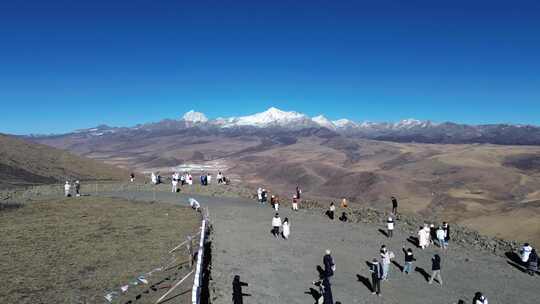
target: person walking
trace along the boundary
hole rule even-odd
[[[445,233],[442,227],[440,225],[436,231],[436,239],[437,237],[439,247],[444,250],[445,249],[446,249],[444,241],[445,235]]]
[[[532,276],[538,271],[538,256],[536,250],[533,248],[529,256],[527,263],[527,273]]]
[[[388,238],[392,238],[393,237],[393,233],[395,224],[394,219],[392,217],[388,217],[387,224],[387,234]]]
[[[411,248],[408,248],[406,251],[405,248],[402,248],[403,251],[405,255],[404,260],[404,264],[403,273],[410,274],[410,273],[413,269],[413,262],[417,260],[414,257],[413,252]]]
[[[393,196],[391,197],[392,205],[392,214],[397,215],[398,209],[398,202],[395,196]]]
[[[70,181],[66,181],[65,185],[64,186],[64,191],[65,197],[69,197],[71,196],[70,189],[71,191],[71,186],[69,182]]]
[[[389,270],[391,262],[391,258],[392,260],[394,258],[394,254],[390,251],[389,252],[385,245],[384,244],[381,248],[380,252],[380,256],[382,268],[383,273],[382,278],[383,281],[387,281],[388,279]]]
[[[336,268],[335,265],[334,261],[331,255],[331,250],[329,249],[327,249],[323,258],[324,272],[324,277],[326,277],[328,278],[333,276]]]
[[[437,254],[436,253],[432,259],[432,274],[429,281],[429,284],[432,284],[436,276],[440,285],[442,286],[443,284],[441,273],[441,259],[439,255]]]
[[[383,272],[382,267],[377,258],[373,258],[372,263],[371,261],[370,269],[372,280],[372,294],[377,294],[379,297],[381,294],[381,281],[383,276]]]
[[[286,217],[283,222],[282,225],[282,232],[283,238],[288,239],[290,234],[290,228],[289,219]]]
[[[272,233],[276,239],[278,237],[280,233],[280,228],[282,224],[281,218],[279,217],[279,213],[275,213],[275,215],[272,220]]]

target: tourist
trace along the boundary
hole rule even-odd
[[[188,174],[187,177],[187,183],[189,186],[193,185],[193,178],[191,174]]]
[[[395,258],[394,257],[394,254],[387,249],[385,245],[382,245],[380,252],[380,255],[383,273],[382,278],[384,281],[388,280],[389,268],[391,263],[391,259]]]
[[[341,208],[348,208],[348,202],[346,198],[344,196],[341,201]]]
[[[181,186],[184,186],[186,183],[186,174],[184,173],[180,178]]]
[[[427,248],[429,244],[429,229],[427,224],[425,224],[424,227],[420,227],[420,229],[418,233],[419,244],[417,245],[423,249]]]
[[[298,185],[296,187],[296,196],[298,199],[302,199],[301,198],[302,191]]]
[[[262,189],[260,186],[257,190],[257,195],[258,201],[261,205],[263,203],[262,198],[262,193],[263,195]]]
[[[334,273],[336,269],[335,264],[331,255],[331,250],[329,249],[327,249],[323,258],[324,272],[324,277],[328,278],[334,275]]]
[[[207,177],[206,181],[208,186],[209,183],[210,185],[211,183],[212,175],[208,173],[207,172],[206,178]]]
[[[279,198],[280,197],[276,196],[274,198],[274,209],[276,212],[279,211]]]
[[[70,197],[71,195],[70,191],[71,187],[70,183],[68,182],[70,181],[66,181],[65,186],[64,184],[64,189],[65,197]]]
[[[327,212],[327,216],[332,220],[334,220],[335,206],[334,202],[331,202],[329,209]]]
[[[224,183],[223,177],[224,178],[222,173],[220,170],[217,175],[217,183],[220,184]]]
[[[76,197],[80,197],[81,196],[80,191],[80,183],[77,179],[74,184],[75,188]]]
[[[275,215],[272,220],[272,233],[276,239],[278,237],[280,233],[280,228],[282,224],[281,218],[280,218],[278,213],[275,213]]]
[[[432,259],[432,274],[429,281],[429,284],[432,284],[435,278],[436,276],[438,281],[441,286],[444,284],[443,283],[441,275],[441,259],[439,255],[437,254],[436,253]]]
[[[411,248],[408,248],[406,251],[405,248],[402,248],[403,251],[405,255],[404,259],[404,263],[403,272],[407,274],[409,274],[413,269],[413,262],[417,260],[414,257],[413,252]]]
[[[135,181],[135,177],[134,173],[131,173],[130,176],[130,182],[134,182]]]
[[[435,228],[434,224],[430,224],[429,227],[429,245],[434,244],[434,243],[437,238],[436,233],[437,229]]]
[[[267,193],[266,189],[263,188],[262,191],[262,201],[264,205],[267,202],[268,198],[268,191]]]
[[[450,239],[450,228],[448,223],[447,222],[443,222],[443,229],[445,234],[444,241],[444,247],[447,248],[448,248],[449,243]]]
[[[436,237],[438,241],[438,244],[441,249],[446,249],[445,245],[444,244],[445,233],[442,227],[440,225],[436,231]]]
[[[197,210],[195,211],[200,211],[200,203],[196,200],[193,198],[189,198],[188,201],[192,209]]]
[[[288,218],[286,217],[283,222],[282,227],[282,232],[283,238],[288,239],[290,234],[290,226]]]
[[[292,210],[294,211],[298,211],[299,209],[298,204],[298,200],[296,196],[297,195],[293,196],[292,203]]]
[[[151,183],[155,185],[158,183],[157,180],[157,176],[153,171],[151,174]]]
[[[339,218],[339,220],[343,222],[347,222],[348,220],[348,218],[346,212],[342,212],[342,214]]]
[[[531,253],[533,248],[528,244],[530,243],[525,243],[522,247],[520,251],[520,255],[523,265],[526,265],[527,262]]]
[[[383,277],[383,271],[381,266],[377,258],[373,258],[372,262],[370,266],[370,270],[372,279],[372,294],[377,294],[379,297],[381,294],[381,285],[380,283]]]
[[[536,251],[533,247],[529,256],[527,264],[527,273],[532,276],[538,271],[538,256]]]
[[[477,292],[474,297],[473,300],[473,304],[488,304],[488,300],[487,299],[481,292]]]
[[[392,217],[388,217],[387,224],[387,234],[388,238],[392,238],[393,234],[394,227],[395,225],[394,221]]]
[[[392,196],[391,198],[392,204],[392,214],[397,215],[398,209],[398,202],[396,198],[397,197]]]
[[[178,191],[178,180],[179,174],[175,172],[172,176],[172,189],[171,189],[173,193],[179,192]]]

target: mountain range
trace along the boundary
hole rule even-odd
[[[155,131],[159,130],[172,132],[194,128],[207,132],[226,133],[289,131],[324,128],[333,133],[352,137],[395,142],[457,144],[484,143],[506,145],[540,145],[540,127],[528,125],[495,124],[475,125],[459,124],[450,122],[438,123],[413,119],[405,119],[395,123],[381,122],[357,122],[347,119],[331,120],[322,115],[311,117],[302,113],[291,111],[284,111],[271,106],[267,111],[246,116],[210,119],[204,114],[193,110],[186,113],[179,119],[166,119],[159,122],[142,124],[131,127],[112,127],[101,125],[94,128],[78,130],[73,132],[80,135],[97,136],[113,133],[126,133]],[[52,136],[34,135],[31,137],[48,137]]]

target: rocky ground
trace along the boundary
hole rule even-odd
[[[209,207],[214,229],[212,237],[212,259],[210,293],[210,303],[231,303],[233,277],[238,274],[242,281],[250,284],[243,291],[251,296],[244,297],[244,303],[306,303],[315,302],[311,282],[318,277],[317,266],[321,264],[325,248],[331,249],[338,268],[333,281],[334,300],[344,303],[456,303],[460,300],[470,303],[475,292],[480,291],[487,295],[491,303],[538,303],[540,281],[538,276],[532,277],[522,272],[515,263],[484,246],[484,238],[474,233],[463,232],[466,241],[454,240],[446,253],[433,246],[424,251],[417,249],[408,239],[417,223],[403,218],[399,223],[394,238],[388,239],[378,230],[385,227],[380,223],[379,211],[353,211],[355,223],[344,223],[328,220],[320,209],[304,209],[294,213],[288,208],[280,211],[282,217],[289,217],[292,228],[290,240],[274,239],[270,233],[273,210],[267,206],[260,206],[252,200],[240,198],[227,198],[159,192],[155,194],[148,192],[112,192],[100,194],[128,197],[136,195],[138,199],[185,204],[189,196],[195,197],[205,206]],[[386,244],[396,255],[395,264],[391,266],[389,282],[383,282],[383,294],[380,298],[372,295],[366,278],[371,277],[365,262],[378,255],[381,244]],[[427,277],[431,271],[430,259],[436,253],[441,253],[444,285],[427,285]],[[409,275],[402,274],[399,267],[403,265],[402,247],[412,247],[417,259],[415,272]]]

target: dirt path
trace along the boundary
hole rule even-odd
[[[442,255],[444,286],[428,285],[423,275],[418,272],[407,275],[401,273],[395,264],[390,267],[390,280],[383,283],[382,297],[374,297],[359,277],[371,277],[365,262],[378,255],[380,245],[385,244],[397,254],[396,262],[403,266],[402,246],[414,247],[405,240],[409,237],[396,231],[393,240],[386,239],[375,226],[366,224],[346,224],[339,222],[332,222],[315,211],[302,210],[293,214],[289,209],[280,211],[282,218],[289,217],[291,224],[291,236],[288,241],[273,238],[270,233],[270,224],[274,211],[269,207],[241,199],[194,196],[204,205],[209,206],[214,228],[212,258],[212,276],[216,298],[211,301],[215,304],[231,303],[232,283],[234,275],[240,275],[242,281],[249,284],[243,291],[252,295],[244,298],[244,303],[289,303],[314,303],[314,299],[309,293],[310,283],[318,277],[317,265],[322,265],[322,257],[326,248],[331,249],[338,269],[333,282],[334,300],[343,303],[400,303],[410,304],[457,303],[460,298],[470,304],[475,292],[480,291],[487,295],[491,303],[537,303],[540,296],[540,277],[531,278],[510,265],[503,258],[462,248],[451,247],[448,253]],[[416,265],[430,273],[430,258],[435,253],[441,253],[436,247],[422,252],[418,249],[413,249],[418,260]],[[156,199],[165,202],[186,203],[186,196],[169,193],[157,193]],[[137,199],[152,199],[152,193],[109,194],[124,197],[136,194]]]

